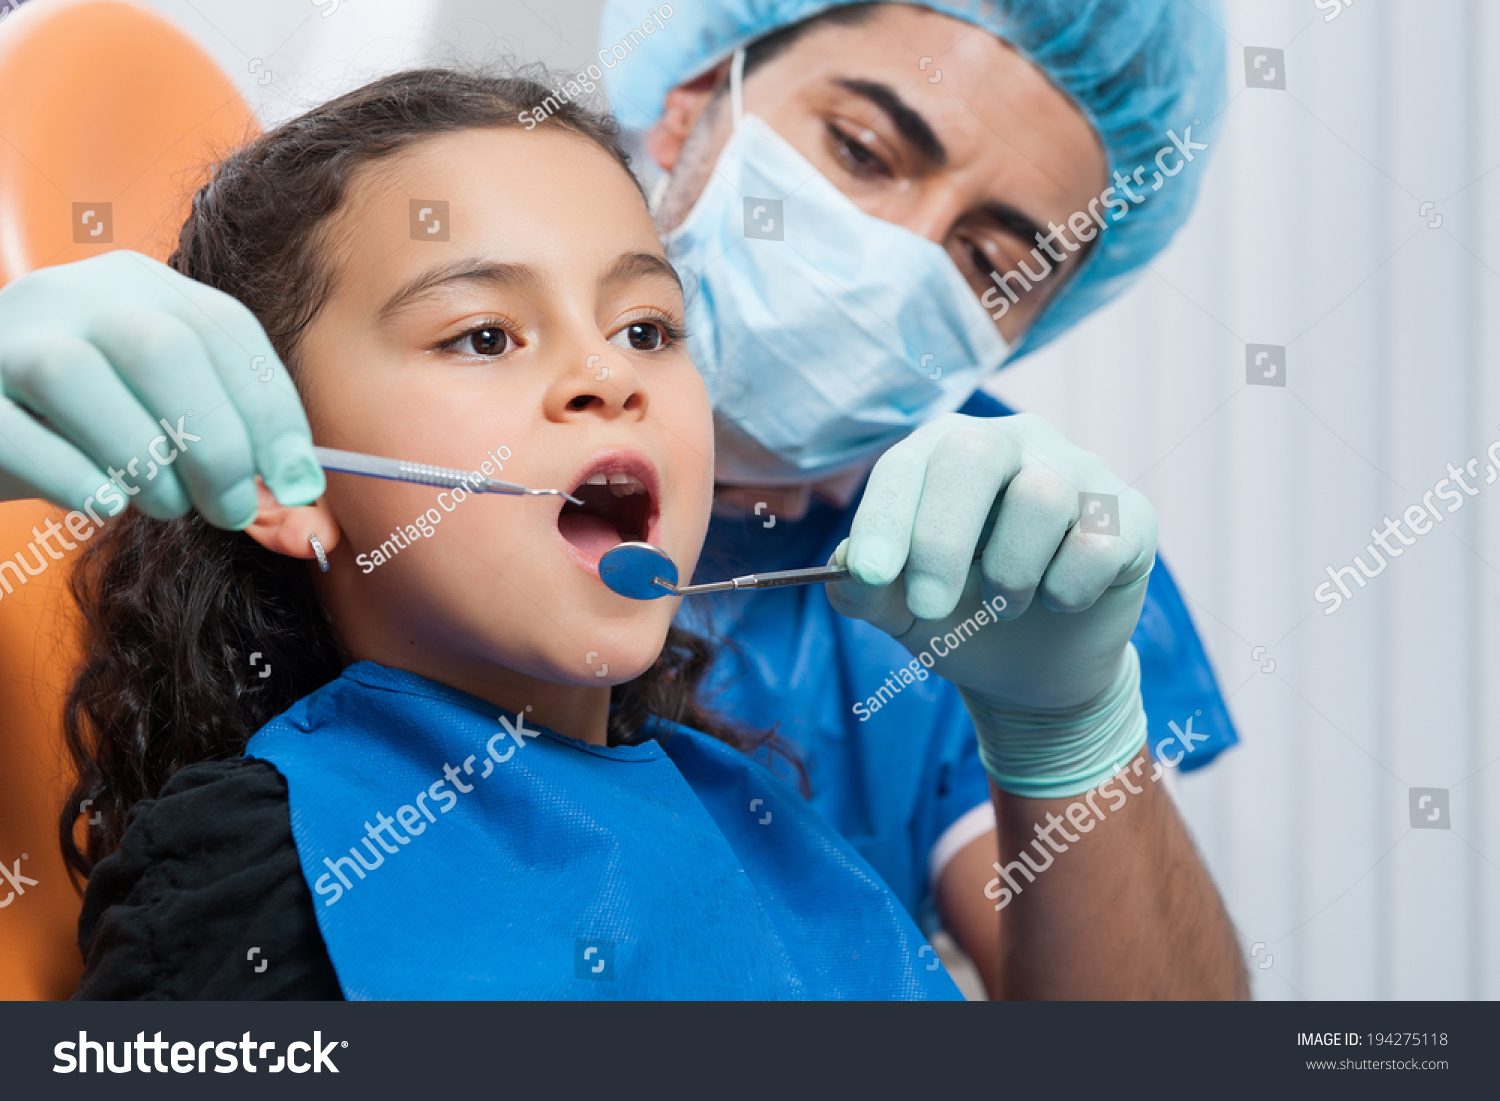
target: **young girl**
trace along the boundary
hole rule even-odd
[[[958,996],[905,912],[875,874],[785,783],[744,755],[760,744],[718,722],[693,696],[710,651],[670,625],[678,601],[631,602],[598,580],[598,557],[615,542],[642,538],[663,547],[690,577],[710,515],[713,441],[709,400],[682,342],[683,296],[610,125],[530,82],[428,70],[387,77],[272,131],[228,159],[196,198],[171,266],[244,302],[266,330],[296,383],[318,443],[566,489],[582,499],[477,497],[336,474],[316,504],[286,508],[260,486],[260,513],[245,532],[222,532],[196,516],[165,523],[128,513],[95,540],[74,583],[88,623],[87,656],[68,703],[68,732],[82,775],[72,803],[99,812],[80,851],[76,815],[64,814],[61,839],[75,869],[89,877],[79,935],[87,963],[79,998],[773,998]],[[189,422],[198,436],[233,430],[201,407]],[[262,385],[251,370],[229,385]]]

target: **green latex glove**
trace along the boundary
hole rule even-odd
[[[1043,419],[1030,415],[977,419],[953,413],[926,425],[886,453],[875,467],[847,538],[835,552],[834,562],[849,565],[853,579],[828,586],[829,599],[840,613],[870,622],[893,636],[937,674],[958,686],[977,728],[984,765],[1001,789],[1041,799],[1076,794],[1097,785],[1139,750],[1146,736],[1137,657],[1129,642],[1143,603],[1156,545],[1156,515],[1146,499],[1123,483],[1101,459],[1072,445]],[[1111,495],[1114,500],[1083,511],[1079,493]],[[1118,535],[1088,531],[1106,520],[1117,524]]]
[[[312,452],[311,433],[296,390],[258,322],[241,303],[137,253],[117,251],[79,262],[32,272],[0,292],[0,500],[39,497],[107,518],[130,504],[156,519],[177,518],[193,507],[220,528],[244,528],[256,517],[256,473],[284,505],[308,504],[324,493],[324,475]]]

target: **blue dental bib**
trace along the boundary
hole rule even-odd
[[[864,861],[793,790],[726,744],[679,725],[653,720],[648,742],[604,748],[564,736],[416,674],[361,661],[271,722],[252,738],[245,753],[273,764],[288,783],[292,831],[324,940],[346,996],[352,999],[682,999],[957,998],[958,992],[897,899]]]

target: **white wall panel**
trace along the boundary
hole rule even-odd
[[[1493,207],[1500,193],[1496,79],[1485,63],[1500,46],[1496,12],[1479,2],[1353,4],[1329,22],[1310,0],[1237,0],[1228,6],[1232,98],[1199,208],[1187,229],[1127,296],[1066,341],[1001,374],[992,389],[1015,405],[1049,416],[1079,442],[1103,454],[1158,505],[1165,556],[1180,577],[1244,741],[1206,772],[1184,776],[1178,794],[1246,942],[1266,941],[1273,964],[1253,971],[1258,997],[1457,998],[1500,994],[1500,834],[1492,806],[1500,780],[1496,677],[1500,599],[1500,483],[1483,487],[1485,447],[1500,436],[1500,387],[1494,378],[1500,259]],[[1330,616],[1312,596],[1328,565],[1347,565],[1383,524],[1469,457],[1479,457],[1480,491]],[[1244,343],[1287,346],[1287,388],[1245,386]],[[1287,90],[1245,88],[1244,47],[1284,48]],[[1410,828],[1409,788],[1448,788],[1452,830]],[[1276,669],[1262,674],[1250,649],[1265,644]]]

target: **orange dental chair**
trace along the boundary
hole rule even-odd
[[[232,81],[204,51],[152,10],[128,0],[32,0],[0,17],[0,288],[36,268],[79,260],[115,248],[133,249],[166,260],[191,199],[213,161],[258,132],[257,121]],[[75,551],[18,585],[8,570],[0,578],[0,866],[0,999],[58,999],[70,996],[82,967],[75,939],[80,897],[66,871],[57,844],[57,818],[73,781],[61,738],[62,701],[77,656],[76,615],[66,587]],[[34,568],[38,563],[33,530],[64,514],[43,501],[0,502],[0,561],[21,554]]]

